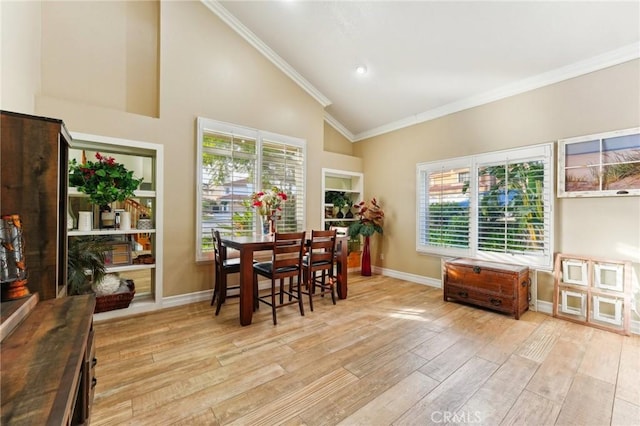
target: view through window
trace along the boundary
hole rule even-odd
[[[553,192],[552,187],[553,164],[552,159],[553,151],[551,143],[537,146],[427,163],[417,164],[418,207],[417,218],[417,250],[449,256],[468,256],[497,261],[509,262],[551,269],[553,258],[552,217]]]
[[[305,144],[303,140],[203,118],[198,118],[198,164],[197,237],[197,258],[201,260],[208,259],[212,252],[212,229],[216,227],[222,234],[249,235],[255,233],[259,224],[259,218],[251,204],[251,195],[255,192],[276,187],[285,192],[289,197],[283,205],[277,225],[278,232],[291,232],[304,228]]]

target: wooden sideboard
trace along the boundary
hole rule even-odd
[[[529,268],[522,266],[468,259],[456,259],[445,262],[443,274],[444,290],[444,301],[451,300],[468,303],[513,315],[517,320],[529,307]]]
[[[2,395],[0,417],[0,424],[13,425],[69,425],[88,424],[96,381],[94,370],[96,364],[93,323],[93,314],[95,303],[95,295],[82,295],[37,302],[20,322],[7,332],[1,343],[0,354],[2,362],[0,367]]]

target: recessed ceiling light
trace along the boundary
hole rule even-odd
[[[367,68],[365,66],[361,65],[356,68],[356,72],[360,75],[365,75],[367,72]]]

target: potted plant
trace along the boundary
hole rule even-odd
[[[377,232],[383,234],[384,213],[376,199],[372,198],[369,202],[362,201],[356,205],[359,220],[349,226],[349,234],[350,238],[356,238],[360,236],[364,237],[364,242],[362,254],[362,259],[361,274],[364,276],[371,276],[370,251],[370,236]]]
[[[350,207],[353,203],[346,195],[345,192],[335,191],[327,191],[325,194],[325,203],[333,204],[336,218],[341,218],[345,217],[345,212],[342,210],[346,207]]]
[[[67,281],[69,294],[74,295],[89,293],[91,289],[91,281],[98,282],[102,280],[106,273],[105,266],[105,252],[110,248],[105,244],[103,239],[92,237],[76,237],[70,238],[67,257],[68,267],[68,272]]]
[[[100,207],[100,211],[110,213],[110,215],[101,216],[101,227],[113,227],[115,222],[115,215],[111,210],[110,204],[116,201],[122,202],[133,195],[143,179],[138,179],[133,176],[133,172],[128,170],[121,164],[116,162],[113,157],[102,156],[98,151],[95,156],[98,161],[87,161],[83,164],[78,164],[74,158],[70,163],[69,170],[69,185],[77,187],[79,192],[87,194],[91,203]]]

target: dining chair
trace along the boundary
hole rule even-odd
[[[324,297],[325,294],[330,294],[334,305],[336,304],[335,293],[335,289],[336,279],[334,275],[336,242],[336,230],[329,230],[325,231],[317,230],[312,230],[311,238],[307,246],[307,252],[303,259],[303,273],[305,288],[304,294],[309,295],[309,303],[311,311],[313,311],[313,296],[319,296]],[[317,272],[321,275],[316,276]],[[319,292],[315,293],[318,288]]]
[[[258,275],[271,279],[271,286],[269,294],[257,295],[257,301],[270,306],[272,310],[273,324],[277,325],[276,309],[297,303],[299,307],[300,313],[304,317],[304,310],[301,292],[302,272],[302,260],[305,242],[305,232],[281,233],[276,232],[274,237],[271,261],[254,263],[253,267],[254,275],[254,292],[257,287]],[[289,278],[289,286],[287,290],[284,282],[285,278]],[[279,287],[276,289],[276,281],[279,281]],[[286,294],[289,300],[283,299]],[[295,289],[294,288],[294,278],[296,278]]]
[[[227,275],[240,272],[240,258],[227,258],[227,248],[222,245],[219,231],[215,229],[212,230],[215,262],[214,264],[215,272],[215,281],[214,290],[211,302],[211,307],[216,302],[216,307],[215,316],[219,314],[222,305],[225,301],[227,297],[238,297],[240,285],[228,287],[227,282]],[[228,294],[228,290],[238,290],[238,293]]]

